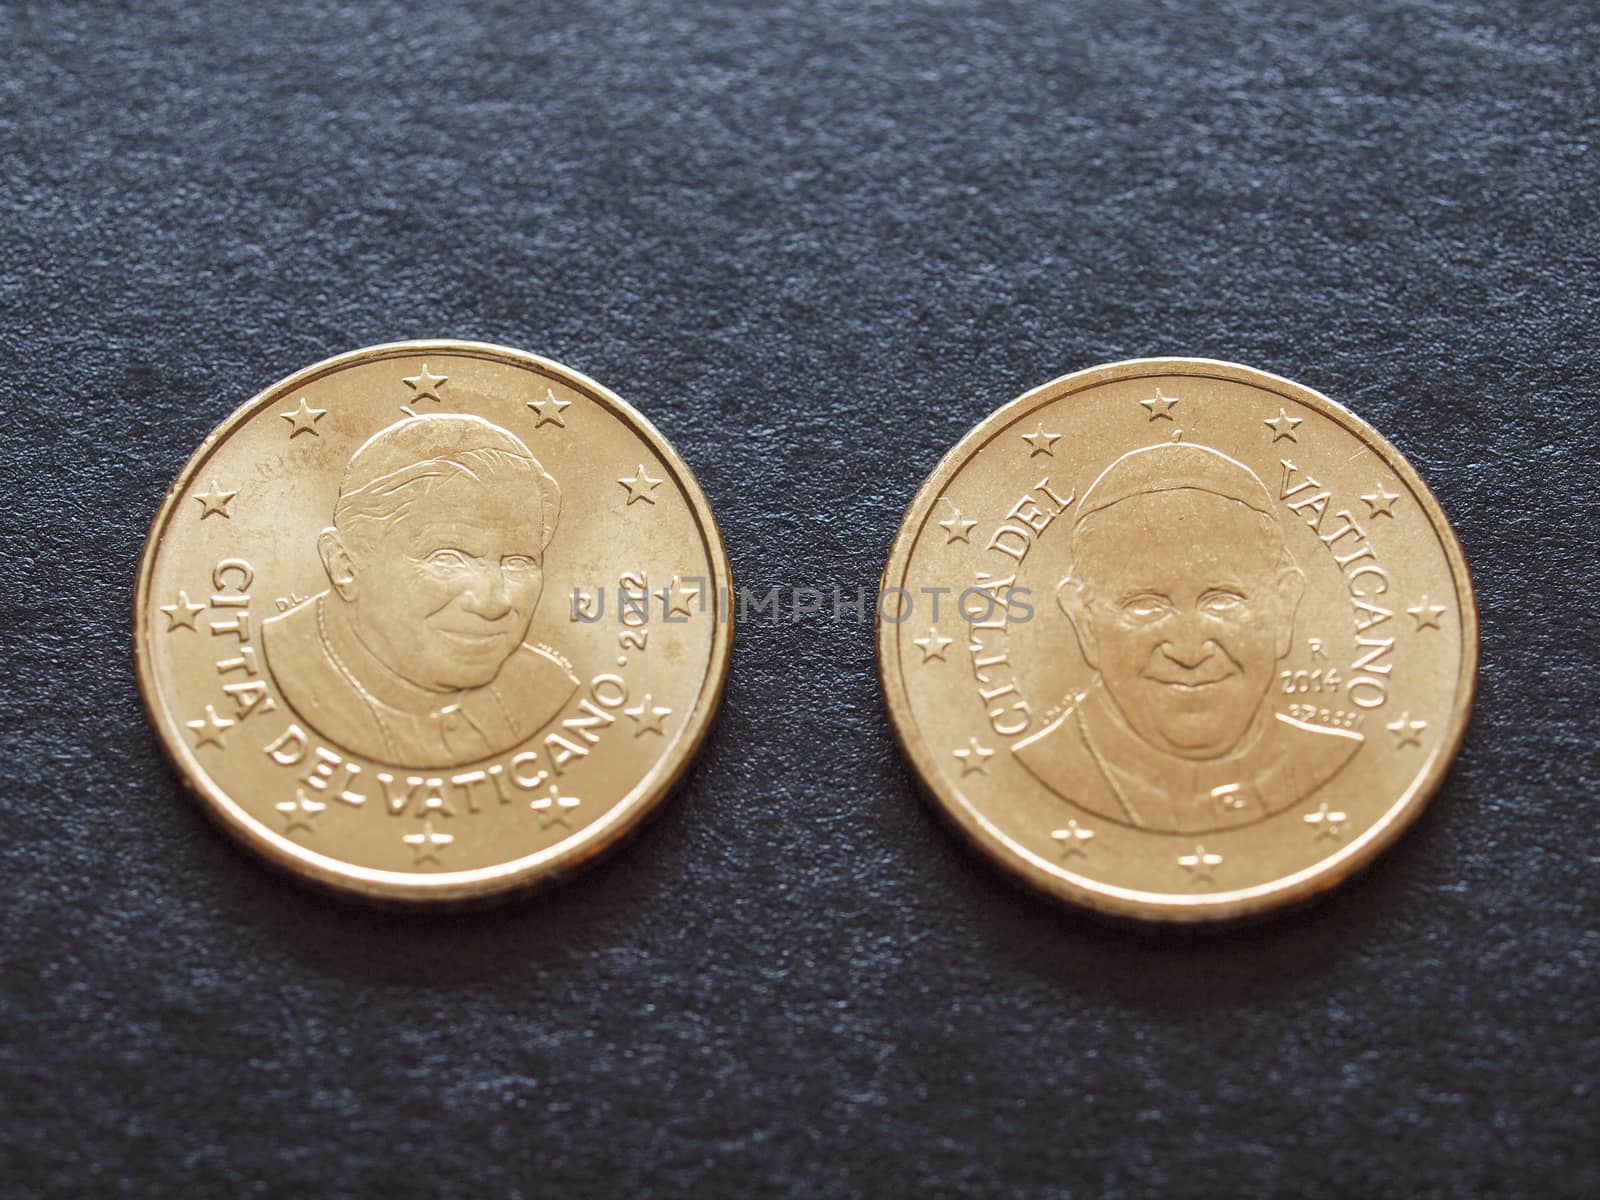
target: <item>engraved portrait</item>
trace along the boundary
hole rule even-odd
[[[1361,734],[1310,725],[1273,711],[1269,689],[1292,643],[1295,615],[1306,584],[1266,487],[1250,468],[1207,446],[1173,442],[1130,451],[1109,465],[1083,494],[1070,532],[1068,569],[1055,594],[1092,677],[1051,724],[1012,746],[1019,761],[1052,791],[1081,808],[1125,824],[1163,832],[1200,833],[1246,824],[1300,802],[1338,772],[1363,744]]]
[[[318,732],[346,749],[387,764],[411,767],[449,767],[505,751],[537,731],[565,705],[579,683],[567,662],[553,650],[526,640],[544,585],[544,560],[560,511],[560,488],[517,435],[470,414],[411,416],[379,431],[356,450],[345,469],[330,524],[315,543],[328,588],[263,623],[263,647],[268,667],[288,703]]]

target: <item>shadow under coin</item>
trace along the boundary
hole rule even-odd
[[[236,859],[227,877],[237,884],[229,906],[255,923],[257,936],[277,942],[285,953],[316,973],[358,984],[394,985],[502,983],[519,972],[583,958],[630,941],[629,929],[671,889],[685,832],[681,811],[707,758],[713,756],[718,736],[715,726],[695,762],[668,796],[619,842],[571,872],[496,896],[439,906],[372,900],[315,885],[269,863],[217,830]]]
[[[1152,1013],[1192,1014],[1196,1010],[1222,1011],[1289,998],[1337,975],[1349,959],[1392,937],[1408,904],[1415,901],[1415,856],[1430,857],[1427,846],[1439,836],[1434,808],[1428,808],[1397,846],[1336,888],[1292,906],[1229,922],[1186,924],[1143,922],[1079,909],[1042,894],[994,868],[983,853],[952,832],[950,840],[962,848],[950,856],[952,870],[944,880],[948,904],[970,906],[988,944],[985,952],[999,973],[1029,975],[1057,983],[1063,996],[1078,996],[1086,1006],[1131,1006]]]

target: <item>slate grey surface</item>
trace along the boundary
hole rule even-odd
[[[0,1189],[8,1196],[684,1196],[1595,1195],[1596,1117],[1596,405],[1600,30],[1591,4],[1272,4],[1204,4],[12,4],[0,12],[0,273],[6,789],[0,811]],[[872,587],[903,507],[940,454],[998,404],[1069,369],[1167,352],[1235,359],[1306,382],[1359,411],[1411,457],[1452,515],[1475,572],[1483,616],[1482,692],[1464,754],[1429,815],[1373,869],[1318,907],[1224,934],[1153,936],[1095,924],[1013,887],[960,844],[914,792],[877,697],[870,628],[829,614],[741,628],[723,715],[702,759],[662,815],[603,865],[563,887],[490,912],[434,918],[370,911],[295,887],[237,849],[182,795],[141,715],[131,675],[128,612],[135,559],[164,488],[208,429],[261,387],[329,353],[413,335],[486,339],[542,352],[600,379],[648,414],[699,472],[745,587]]]

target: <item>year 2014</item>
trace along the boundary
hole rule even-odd
[[[1300,670],[1284,670],[1280,673],[1281,681],[1281,689],[1284,694],[1301,694],[1315,692],[1339,692],[1344,682],[1336,668],[1331,667],[1326,669]]]

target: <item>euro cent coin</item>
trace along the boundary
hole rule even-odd
[[[272,861],[321,883],[374,897],[458,901],[565,873],[612,844],[667,794],[705,737],[723,688],[732,641],[729,564],[713,515],[689,468],[645,418],[606,388],[550,360],[496,346],[431,340],[366,348],[314,365],[268,388],[220,423],[182,470],[155,518],[139,568],[133,612],[137,675],[149,718],[180,776],[229,830]]]
[[[921,780],[946,815],[988,855],[1039,889],[1110,914],[1166,921],[1230,919],[1306,898],[1335,884],[1388,846],[1428,803],[1462,742],[1475,689],[1478,621],[1466,563],[1441,508],[1405,457],[1359,417],[1311,389],[1247,367],[1191,358],[1123,362],[1067,375],[995,411],[943,458],[911,504],[889,554],[879,606],[878,660],[890,718]]]

